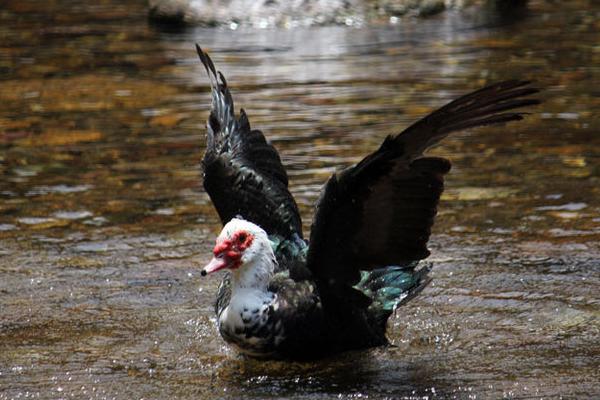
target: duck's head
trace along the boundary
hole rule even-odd
[[[266,254],[272,254],[270,242],[266,233],[262,228],[248,221],[238,218],[234,218],[226,224],[217,238],[213,253],[214,257],[201,271],[202,276],[221,270],[226,269],[234,271],[242,269],[246,265],[252,264]]]

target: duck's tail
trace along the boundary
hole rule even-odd
[[[416,261],[406,266],[390,266],[369,271],[361,271],[362,276],[360,282],[354,287],[372,299],[372,303],[369,307],[370,314],[376,324],[384,329],[388,318],[393,313],[396,308],[409,301],[418,294],[430,283],[431,279],[428,275],[431,269],[431,264],[427,263],[418,269],[416,267],[420,262]]]

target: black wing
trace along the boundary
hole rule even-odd
[[[388,265],[407,265],[412,261],[423,259],[429,255],[427,245],[443,186],[443,177],[450,169],[450,162],[443,158],[423,157],[424,151],[453,131],[479,126],[522,119],[522,114],[517,112],[505,112],[516,108],[540,103],[535,99],[522,98],[539,91],[528,86],[529,82],[517,81],[507,81],[489,86],[459,98],[425,117],[396,136],[387,137],[379,149],[354,166],[330,178],[320,198],[311,231],[310,244],[307,260],[308,267],[329,290],[338,291],[337,296],[355,296],[355,291],[350,289],[360,278],[359,270],[367,270]]]
[[[207,126],[207,148],[203,159],[204,177],[204,187],[214,204],[223,224],[238,215],[260,226],[269,234],[277,234],[289,239],[294,233],[302,236],[301,221],[297,206],[288,189],[288,178],[279,156],[274,147],[267,142],[261,131],[251,129],[249,121],[243,108],[238,119],[234,113],[234,104],[225,79],[221,73],[217,72],[211,59],[197,44],[197,51],[210,79],[212,91],[212,107]]]

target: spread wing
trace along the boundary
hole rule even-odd
[[[288,178],[279,156],[274,147],[267,142],[261,131],[252,129],[247,116],[242,108],[239,118],[235,117],[233,100],[224,77],[221,73],[217,72],[211,59],[197,44],[197,51],[201,61],[205,67],[211,83],[212,107],[207,126],[207,148],[203,159],[204,179],[204,187],[213,202],[223,224],[238,215],[260,226],[269,234],[276,234],[289,239],[294,233],[302,237],[301,221],[297,206],[288,189]]]
[[[354,295],[356,291],[349,289],[360,280],[359,270],[369,270],[388,265],[408,266],[412,261],[424,259],[429,255],[427,245],[444,182],[444,176],[450,169],[450,162],[444,158],[424,157],[423,152],[451,132],[474,127],[523,119],[521,113],[509,111],[516,108],[537,104],[538,100],[524,97],[539,91],[528,86],[530,82],[516,81],[507,81],[491,85],[457,99],[425,117],[397,135],[387,137],[379,149],[354,166],[329,178],[319,201],[311,232],[310,245],[307,259],[308,267],[319,280],[338,293],[336,297]]]

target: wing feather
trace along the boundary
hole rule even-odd
[[[538,104],[540,100],[523,97],[539,92],[536,88],[529,87],[529,82],[515,80],[497,83],[458,98],[413,124],[398,135],[386,137],[379,149],[354,166],[331,177],[325,186],[318,204],[312,226],[307,266],[318,279],[322,291],[331,292],[324,298],[336,298],[340,302],[360,280],[360,270],[369,270],[390,265],[408,266],[430,255],[427,246],[439,200],[444,188],[444,175],[450,171],[450,162],[443,158],[423,156],[423,152],[453,131],[522,119],[523,113],[509,111],[522,107]]]
[[[288,238],[296,234],[302,237],[301,220],[296,203],[288,189],[288,177],[275,148],[267,142],[261,131],[252,129],[246,112],[242,109],[238,118],[235,116],[233,99],[224,77],[215,67],[210,57],[196,44],[198,55],[207,72],[211,86],[212,107],[207,126],[207,148],[203,159],[204,179],[204,186],[217,210],[223,225],[238,215],[262,227],[268,234],[275,234]]]

